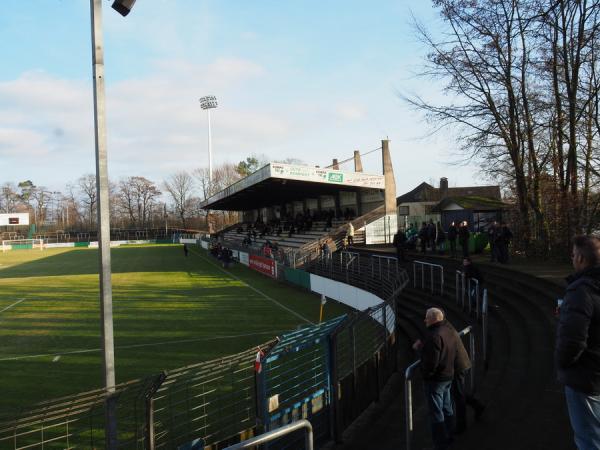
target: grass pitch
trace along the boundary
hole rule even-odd
[[[225,271],[203,250],[193,247],[188,258],[184,257],[181,245],[158,245],[112,248],[114,326],[117,382],[122,382],[243,350],[304,324],[318,321],[320,302],[317,296],[268,278],[239,264]],[[101,387],[103,383],[98,276],[98,251],[93,249],[48,249],[44,251],[25,250],[0,253],[0,372],[2,377],[0,403],[0,415],[11,415],[40,401]],[[341,305],[330,302],[325,306],[325,318],[332,318],[349,310]]]

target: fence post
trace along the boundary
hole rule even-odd
[[[475,340],[475,336],[472,328],[469,334],[470,353],[470,357],[472,365],[470,372],[470,383],[471,393],[473,393],[475,389],[475,375],[476,359]]]
[[[425,273],[424,275],[425,266],[424,264],[420,264],[421,268],[421,289],[423,289],[424,291],[425,287],[424,281],[425,279]]]
[[[461,296],[462,306],[463,312],[465,309],[465,291],[466,277],[464,272],[462,272],[461,275],[461,290],[462,288]]]
[[[456,297],[456,301],[457,305],[460,304],[459,293],[459,273],[461,273],[457,270],[455,274],[455,285]]]
[[[441,270],[441,290],[440,294],[443,298],[444,294],[444,269],[442,265]]]
[[[167,377],[166,373],[162,372],[157,378],[154,383],[145,394],[146,406],[145,426],[146,432],[145,438],[146,446],[146,450],[155,450],[155,439],[154,416],[154,399],[153,397]]]
[[[416,263],[413,262],[413,287],[416,288]]]
[[[479,280],[477,280],[476,288],[476,315],[478,321],[480,318],[480,293]]]
[[[431,290],[431,294],[434,295],[434,266],[432,265],[430,265],[430,276]]]
[[[487,289],[484,289],[483,293],[482,316],[482,349],[484,365],[486,364],[487,360],[487,324],[488,302],[488,293]]]
[[[331,424],[330,429],[331,435],[335,442],[341,442],[340,412],[338,379],[337,362],[337,334],[330,334],[328,343],[329,351],[330,383],[330,393],[331,397],[330,406],[330,420]]]

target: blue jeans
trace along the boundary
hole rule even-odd
[[[600,395],[593,396],[582,393],[573,389],[565,385],[565,392],[570,420],[575,436],[575,442],[579,450],[593,450],[600,449]]]
[[[446,417],[450,417],[454,415],[453,406],[451,396],[451,390],[452,380],[439,382],[429,381],[424,381],[424,389],[428,404],[432,423],[443,423]]]

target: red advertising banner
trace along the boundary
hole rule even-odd
[[[254,255],[250,255],[249,262],[249,266],[250,268],[269,276],[273,278],[277,278],[276,264],[275,260],[272,259]]]

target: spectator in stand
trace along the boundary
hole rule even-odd
[[[188,244],[184,244],[183,247],[184,254],[187,259],[189,251],[187,245]]]
[[[349,222],[347,228],[347,241],[348,245],[353,245],[354,241],[354,228],[351,222]]]
[[[323,257],[325,260],[329,260],[331,252],[330,253],[329,240],[327,239],[325,239],[323,243],[321,248]]]
[[[476,289],[483,289],[484,278],[482,274],[478,268],[474,265],[470,257],[465,257],[463,260],[463,272],[465,275],[465,282],[468,286],[467,280],[471,278],[476,279],[479,283],[471,283],[471,288],[468,294],[472,310],[476,308],[475,304],[477,297],[477,293]]]
[[[420,352],[421,360],[421,367],[424,383],[424,390],[429,408],[432,436],[435,450],[444,450],[449,447],[456,424],[451,396],[451,387],[454,376],[454,366],[457,352],[455,336],[445,323],[443,311],[437,308],[431,308],[426,311],[425,322],[427,329],[427,336],[424,342],[417,340],[412,348]]]
[[[568,284],[563,302],[560,308],[555,354],[559,382],[565,386],[565,394],[570,420],[575,436],[575,442],[579,450],[600,449],[600,239],[592,236],[578,236],[574,238],[571,258],[575,272],[567,278]]]
[[[436,225],[436,244],[438,251],[440,255],[443,255],[445,250],[444,248],[444,244],[446,239],[446,235],[444,231],[440,222],[438,221]]]
[[[500,228],[495,220],[489,228],[487,232],[490,249],[490,258],[491,262],[495,262],[497,258],[498,249],[496,243],[498,237],[500,233]]]
[[[436,253],[436,248],[437,232],[436,227],[431,219],[430,219],[429,223],[427,226],[427,236],[428,244],[431,249],[432,253]]]
[[[407,239],[406,235],[403,228],[399,228],[393,239],[393,244],[396,249],[397,257],[397,261],[405,261],[405,246]]]
[[[273,257],[272,252],[271,246],[270,246],[268,241],[267,241],[264,246],[263,249],[263,255],[267,258],[271,258]]]
[[[484,411],[485,407],[473,394],[468,394],[465,388],[465,381],[472,367],[471,361],[460,336],[450,322],[446,320],[445,323],[450,329],[456,341],[456,357],[454,363],[454,376],[451,391],[455,406],[456,426],[456,434],[462,433],[466,430],[467,424],[467,420],[466,409],[467,405],[474,409],[475,413],[475,419],[479,421]]]
[[[469,257],[468,245],[469,247],[469,240],[470,234],[467,221],[463,221],[460,226],[458,230],[458,241],[462,248],[463,258]]]
[[[419,236],[421,251],[424,255],[426,252],[428,236],[428,228],[426,222],[422,222],[422,225],[418,235]]]
[[[290,239],[295,232],[296,234],[296,228],[295,230],[294,224],[291,224],[288,232],[288,236]]]
[[[448,234],[447,237],[449,242],[450,250],[450,255],[452,258],[456,258],[456,242],[458,234],[458,230],[455,224],[455,222],[452,222],[448,230]]]
[[[507,264],[509,260],[509,244],[512,239],[513,235],[511,231],[508,227],[506,223],[502,223],[499,233],[499,238],[496,242],[498,247],[498,260],[500,263]]]

